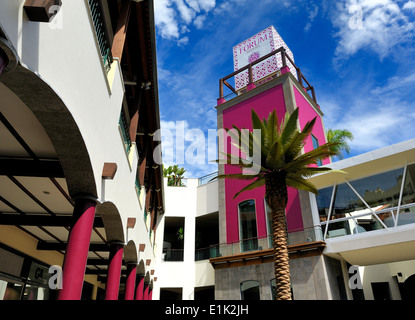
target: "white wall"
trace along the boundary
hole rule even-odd
[[[61,9],[51,23],[30,22],[22,9],[26,0],[1,1],[0,24],[17,53],[22,65],[36,74],[53,89],[65,104],[75,120],[85,142],[91,161],[97,189],[98,199],[101,203],[110,201],[118,208],[123,225],[125,241],[133,240],[137,246],[142,243],[146,245],[146,252],[140,253],[142,259],[151,259],[151,264],[148,269],[154,269],[154,256],[148,229],[143,221],[144,211],[138,200],[135,189],[135,181],[138,158],[138,154],[134,147],[129,159],[126,154],[118,124],[124,93],[124,85],[118,61],[115,59],[108,77],[105,71],[96,38],[87,0],[64,1]],[[101,177],[104,162],[116,162],[118,167],[114,180],[104,182]],[[130,230],[127,238],[126,222],[129,217],[135,217],[137,221],[135,228]]]
[[[157,300],[160,296],[160,288],[182,288],[182,296],[183,300],[194,300],[194,288],[200,286],[207,286],[214,285],[214,273],[213,268],[208,260],[200,261],[195,262],[195,241],[196,227],[195,223],[198,208],[209,206],[200,202],[206,201],[206,190],[201,190],[204,186],[198,187],[198,179],[187,179],[187,187],[167,187],[167,179],[164,179],[165,203],[165,213],[160,223],[156,237],[157,247],[157,256],[159,261],[161,261],[163,237],[163,232],[166,218],[171,217],[185,217],[184,238],[184,262],[159,262],[157,274],[157,280],[154,284],[153,295],[153,299]],[[201,193],[203,197],[199,196]]]

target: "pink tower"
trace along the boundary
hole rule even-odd
[[[299,108],[299,125],[302,129],[308,121],[317,118],[312,135],[304,148],[305,153],[326,142],[326,138],[322,119],[323,114],[317,103],[313,87],[309,84],[299,69],[294,63],[294,56],[284,41],[273,27],[271,26],[244,41],[233,48],[234,66],[235,73],[220,79],[220,93],[217,108],[218,129],[237,127],[251,129],[251,109],[255,109],[260,118],[268,117],[271,111],[275,110],[280,121],[287,111],[291,113],[294,109]],[[265,193],[265,187],[242,193],[234,199],[234,195],[249,182],[231,179],[220,179],[219,184],[219,203],[220,239],[221,243],[234,243],[246,239],[265,238],[271,234],[267,216],[267,210],[264,197]],[[311,213],[308,193],[289,188],[289,200],[286,212],[288,225],[288,231],[299,230],[310,227],[314,225]],[[261,243],[259,239],[241,243],[241,252],[255,250]],[[233,173],[237,170],[229,165],[219,165],[219,173]],[[230,90],[231,96],[224,96],[225,90]],[[320,165],[330,163],[329,158]],[[228,140],[228,150],[231,150]]]

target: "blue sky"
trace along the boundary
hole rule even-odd
[[[324,114],[325,129],[349,129],[356,138],[350,143],[352,156],[410,139],[415,137],[415,0],[324,0],[320,1],[306,0],[226,0],[155,0],[155,9],[159,95],[162,131],[169,130],[174,136],[178,121],[183,126],[188,141],[181,147],[190,152],[188,145],[207,146],[209,129],[216,130],[216,103],[219,79],[233,72],[232,47],[268,27],[273,25],[292,51],[297,65],[315,89],[318,102]],[[166,165],[177,164],[186,168],[186,177],[199,177],[216,170],[216,165],[209,163],[215,156],[206,152],[203,163],[193,164],[178,157],[171,140],[163,140],[163,157]],[[205,135],[205,140],[196,134],[201,132]],[[168,154],[174,149],[173,155]]]

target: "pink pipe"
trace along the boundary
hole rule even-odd
[[[137,265],[135,264],[128,264],[127,267],[127,276],[125,294],[125,300],[134,300],[135,289],[136,279],[136,275]]]
[[[135,300],[143,300],[144,296],[144,276],[140,275],[139,277],[138,275],[138,284],[136,290]]]
[[[105,300],[117,300],[118,298],[120,281],[122,261],[123,255],[123,245],[119,243],[110,244],[110,259],[108,269],[108,275],[107,279],[105,296]]]
[[[73,215],[75,222],[70,230],[67,247],[64,259],[63,267],[62,280],[63,288],[59,291],[58,300],[80,300],[81,298],[83,284],[91,236],[95,213],[96,204],[94,200],[80,198],[75,200],[75,205]]]

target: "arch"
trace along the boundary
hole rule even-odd
[[[105,228],[106,236],[108,242],[120,242],[125,243],[125,240],[123,224],[121,219],[120,214],[116,206],[111,202],[105,202],[97,205],[96,213],[101,216]]]
[[[241,297],[242,300],[260,300],[260,291],[259,282],[256,280],[247,280],[240,283],[240,287]]]
[[[124,259],[126,262],[127,263],[137,263],[138,261],[137,248],[134,241],[132,240],[130,240],[124,248]]]
[[[138,264],[137,267],[137,274],[140,275],[144,276],[145,274],[145,262],[141,259]]]
[[[65,177],[69,193],[72,198],[78,195],[87,195],[97,198],[97,190],[91,162],[86,146],[81,133],[71,113],[57,93],[37,74],[18,63],[11,71],[1,76],[0,81],[20,99],[33,113],[48,135],[60,161]]]

